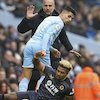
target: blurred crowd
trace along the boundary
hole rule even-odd
[[[93,40],[100,41],[100,1],[94,0],[76,0],[78,1],[74,0],[56,0],[57,2],[58,7],[56,8],[60,10],[59,7],[60,6],[64,3],[69,6],[72,6],[77,12],[76,18],[75,18],[69,27],[67,24],[66,29],[69,31],[75,33],[79,35],[81,35],[88,38]]]
[[[19,76],[21,73],[22,58],[21,55],[22,57],[22,52],[21,50],[23,46],[21,41],[18,38],[18,33],[14,28],[13,26],[8,26],[7,30],[3,25],[0,25],[0,92],[7,93],[5,92],[12,91],[18,91],[18,84]]]
[[[6,93],[14,91],[18,91],[18,84],[21,77],[22,69],[21,70],[23,55],[23,50],[25,46],[25,44],[28,40],[28,35],[21,36],[15,28],[14,26],[9,25],[8,27],[4,27],[3,24],[0,24],[0,93]],[[60,8],[64,2],[65,3],[68,5],[70,5],[77,10],[77,15],[76,17],[71,24],[72,25],[66,26],[67,31],[69,31],[86,37],[97,41],[100,41],[100,4],[99,0],[77,0],[77,3],[76,0],[56,0],[56,8],[58,11],[58,13],[61,9]],[[86,61],[88,61],[93,67],[94,71],[99,75],[100,78],[100,56],[98,56],[92,53],[86,49],[84,45],[80,44],[78,47],[78,49],[79,53],[83,56],[81,58],[75,57],[73,54],[66,52],[65,48],[62,45],[61,50],[62,58],[69,60],[72,64],[74,68],[73,67],[73,71],[70,72],[69,76],[72,82],[73,80],[74,82],[75,77],[78,73],[82,71],[82,64]],[[14,14],[17,18],[25,16],[25,11],[27,6],[31,4],[34,4],[36,7],[36,13],[41,7],[41,0],[1,0],[0,3],[0,8],[1,10],[5,10]]]
[[[74,0],[56,0],[56,8],[59,13],[60,10],[62,9],[60,9],[63,4],[65,4],[69,6],[71,6],[76,9],[77,12],[76,19],[75,18],[70,26],[66,26],[66,28],[67,30],[72,32],[89,38],[90,39],[91,39],[95,40],[100,41],[100,25],[99,27],[100,21],[100,1],[98,0],[76,0],[78,1]],[[15,17],[19,18],[25,16],[26,7],[31,4],[35,5],[36,11],[36,12],[41,8],[42,4],[42,0],[1,0],[0,3],[0,9],[5,10],[14,14]]]

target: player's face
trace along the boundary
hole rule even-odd
[[[74,17],[73,13],[71,12],[69,12],[65,11],[64,14],[64,23],[67,24],[71,23],[71,22]]]
[[[55,5],[54,0],[44,0],[43,5],[43,10],[47,15],[51,15],[55,8]]]
[[[59,65],[56,71],[56,76],[55,74],[56,79],[61,80],[65,79],[65,78],[67,75],[69,71],[67,72],[66,73],[67,70]]]

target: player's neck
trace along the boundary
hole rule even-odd
[[[67,75],[60,81],[64,81],[68,76]]]
[[[59,16],[64,23],[64,17],[61,13]]]

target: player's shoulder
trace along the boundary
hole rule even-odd
[[[50,24],[53,25],[51,24],[56,24],[58,27],[61,23],[63,26],[63,24],[60,18],[58,17],[60,16],[50,16],[44,19],[44,23],[48,24],[47,23],[50,25]]]
[[[53,21],[57,20],[57,16],[50,16],[45,19],[48,21]]]

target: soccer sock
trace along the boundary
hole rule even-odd
[[[20,82],[19,85],[19,90],[20,92],[24,92],[27,91],[28,87],[29,81],[27,78],[23,78]]]
[[[4,94],[0,94],[0,100],[4,100]]]

